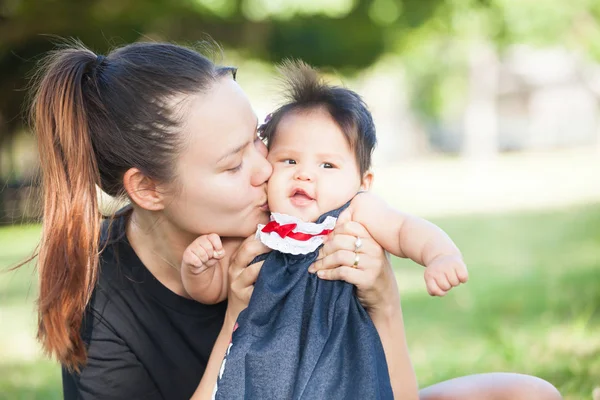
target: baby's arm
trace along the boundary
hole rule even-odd
[[[460,252],[456,245],[444,231],[432,223],[421,218],[401,212],[391,207],[380,198],[368,192],[356,196],[350,206],[353,219],[365,226],[374,239],[387,251],[399,257],[408,258],[426,267],[425,278],[429,294],[433,295],[442,296],[451,288],[467,281],[468,273]]]
[[[235,239],[224,239],[222,243],[219,236],[215,234],[201,235],[185,249],[181,267],[181,275],[184,288],[190,297],[199,302],[205,304],[214,304],[223,301],[227,298],[228,282],[228,272],[230,257],[241,244],[241,240]]]

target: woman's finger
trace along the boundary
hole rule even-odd
[[[360,248],[356,248],[357,239],[355,236],[345,235],[335,235],[332,239],[325,243],[321,249],[320,249],[318,258],[322,259],[335,253],[338,251],[343,250],[360,253],[367,254],[371,254],[377,250],[378,246],[374,241],[369,238],[361,238]]]
[[[235,275],[247,267],[254,258],[261,254],[267,253],[271,250],[253,236],[251,236],[244,240],[234,255],[232,255],[230,266],[230,272]]]
[[[364,226],[357,222],[353,221],[349,221],[341,224],[336,224],[333,233],[335,235],[343,234],[350,235],[356,237],[369,237],[371,236]]]
[[[333,268],[344,265],[353,265],[357,254],[361,258],[367,256],[375,258],[381,257],[383,253],[382,249],[370,236],[361,238],[360,248],[356,249],[356,236],[344,235],[336,235],[331,241],[327,243],[321,248],[317,261],[309,268],[309,272],[315,272],[322,269]]]
[[[247,288],[245,287],[251,286],[256,282],[257,278],[264,261],[262,261],[250,265],[242,270],[238,276],[235,283],[237,288],[242,289]],[[232,285],[233,288],[233,282]]]
[[[314,273],[320,270],[331,269],[336,268],[342,266],[352,266],[355,261],[357,253],[353,251],[341,249],[321,259],[317,259],[312,265],[309,269],[309,273]],[[360,264],[360,259],[361,255],[358,253]],[[364,254],[363,257],[367,257]]]
[[[343,234],[337,234],[325,243],[323,247],[325,255],[331,254],[336,251],[342,249],[350,250],[354,251],[355,249],[359,252],[366,253],[371,253],[380,247],[370,236],[366,237],[358,237],[353,235]],[[360,247],[357,250],[357,241]]]
[[[351,220],[352,214],[350,207],[349,207],[342,211],[338,217],[337,222],[336,220],[336,225],[342,225]]]
[[[351,284],[358,285],[361,283],[361,275],[363,272],[355,268],[346,266],[343,266],[331,269],[321,270],[317,272],[317,276],[321,279],[326,280],[342,280],[346,282]]]

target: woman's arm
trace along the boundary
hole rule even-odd
[[[213,348],[205,371],[200,383],[191,400],[204,400],[211,399],[216,382],[217,382],[218,374],[228,346],[231,340],[231,337],[236,319],[228,312],[225,317],[225,321]]]
[[[191,399],[195,400],[207,400],[212,398],[213,393],[224,356],[230,343],[234,325],[240,312],[247,307],[257,278],[263,262],[248,265],[255,257],[270,250],[252,235],[244,241],[235,254],[233,254],[229,265],[228,278],[230,285],[228,297],[228,306],[223,326],[212,350],[205,372],[197,389]]]
[[[382,341],[387,362],[393,390],[395,398],[410,400],[411,399],[418,399],[418,385],[417,380],[410,357],[407,344],[404,325],[399,293],[396,283],[394,276],[388,278],[390,283],[396,288],[390,291],[391,297],[386,304],[376,308],[369,313]],[[392,271],[391,267],[385,267],[386,270]]]

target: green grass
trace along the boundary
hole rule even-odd
[[[420,382],[423,386],[461,375],[491,371],[512,371],[535,375],[553,382],[567,399],[590,399],[592,390],[600,384],[600,205],[577,209],[549,212],[457,217],[436,220],[460,245],[470,269],[470,281],[444,298],[430,298],[426,293],[422,277],[422,268],[404,260],[396,260],[395,264],[401,292],[410,349]],[[59,367],[42,357],[34,340],[35,318],[33,307],[35,296],[35,278],[31,265],[16,272],[0,274],[0,399],[49,399],[61,397]],[[39,233],[39,226],[0,228],[0,269],[26,257],[35,246]]]
[[[489,371],[515,371],[539,376],[554,383],[567,399],[590,399],[592,390],[600,384],[600,206],[535,214],[529,213],[455,218],[436,221],[454,238],[463,252],[470,271],[470,280],[466,286],[456,289],[443,299],[426,297],[421,271],[404,260],[398,263],[398,278],[401,288],[409,345],[421,385],[430,384],[460,375]]]

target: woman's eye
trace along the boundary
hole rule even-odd
[[[291,159],[287,159],[283,160],[283,163],[289,165],[295,165],[296,163],[296,161]]]
[[[320,165],[323,168],[330,168],[328,169],[334,168],[334,165],[330,163],[326,162],[325,162]]]
[[[243,163],[242,161],[241,163],[234,167],[229,169],[227,169],[227,173],[228,172],[234,173],[240,171],[242,167]]]

